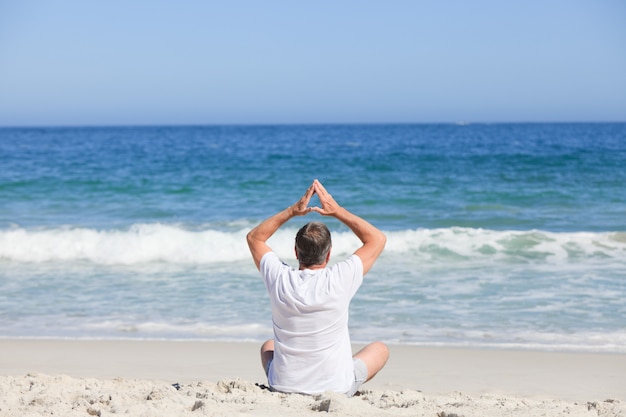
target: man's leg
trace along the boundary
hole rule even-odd
[[[357,358],[364,362],[368,371],[368,376],[366,382],[372,379],[385,365],[389,357],[389,351],[386,345],[381,342],[373,342],[362,349],[352,357]],[[272,344],[272,350],[273,348],[273,342]]]
[[[263,369],[267,375],[269,370],[268,367],[269,362],[273,359],[274,353],[274,340],[270,339],[263,343],[260,350]]]

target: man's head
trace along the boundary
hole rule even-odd
[[[318,222],[310,222],[303,226],[298,232],[296,236],[295,243],[296,255],[300,265],[308,267],[325,264],[327,262],[331,247],[331,236],[329,231],[325,224]]]

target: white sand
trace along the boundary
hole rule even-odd
[[[390,346],[391,356],[389,363],[374,380],[362,387],[362,396],[350,398],[337,394],[327,393],[316,396],[290,395],[269,392],[258,387],[254,383],[267,384],[260,366],[257,344],[204,342],[0,340],[0,416],[79,416],[123,414],[131,416],[231,416],[244,415],[281,417],[329,412],[349,416],[560,416],[626,416],[626,355],[493,350],[448,349]]]

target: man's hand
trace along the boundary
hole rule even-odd
[[[335,216],[340,207],[330,194],[327,191],[320,182],[316,178],[312,185],[314,191],[318,196],[320,200],[322,207],[312,207],[311,210],[316,212],[324,216]]]
[[[316,192],[315,187],[315,182],[313,182],[302,197],[301,196],[300,200],[290,207],[291,214],[294,216],[302,216],[307,214],[314,210],[313,208],[308,206],[311,198]]]

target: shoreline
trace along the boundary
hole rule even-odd
[[[479,350],[490,351],[503,351],[532,352],[604,355],[626,355],[626,347],[577,345],[559,345],[528,343],[474,343],[420,342],[401,342],[387,341],[380,339],[389,346],[394,346],[421,349]],[[191,337],[172,338],[168,337],[119,337],[67,336],[0,336],[0,344],[4,341],[13,341],[44,342],[48,341],[61,342],[132,342],[159,343],[163,342],[182,343],[253,344],[261,345],[264,340],[256,340],[252,338],[240,339],[218,339]],[[358,340],[352,340],[352,346],[363,346],[371,342],[362,342]]]

